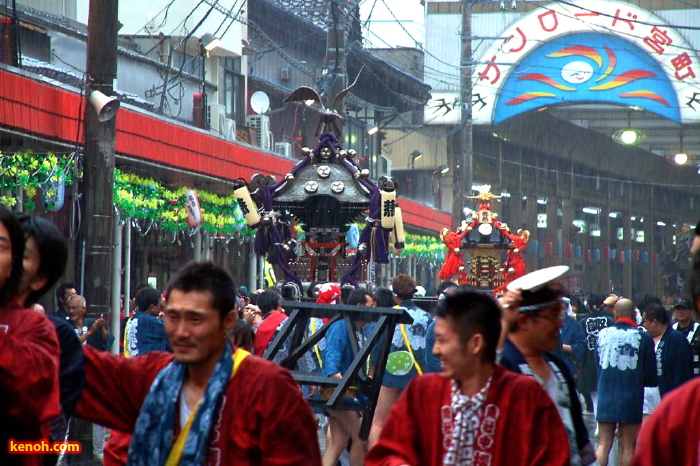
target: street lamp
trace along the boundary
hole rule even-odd
[[[207,110],[206,79],[206,73],[205,69],[206,59],[210,52],[222,45],[220,39],[209,33],[205,33],[199,40],[200,50],[200,54],[202,58],[202,129],[209,129],[209,124],[206,116]]]
[[[433,172],[433,177],[437,179],[437,183],[435,193],[435,208],[442,209],[442,204],[441,181],[442,177],[451,169],[445,163],[439,167]]]
[[[412,199],[415,198],[414,177],[415,171],[415,161],[423,156],[422,152],[416,149],[416,150],[412,151],[410,155],[410,159],[411,169],[410,176],[408,180],[410,196]]]

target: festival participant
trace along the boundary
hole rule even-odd
[[[695,321],[692,300],[686,297],[678,297],[673,304],[673,308],[676,321],[673,325],[673,329],[679,331],[686,339],[691,346],[693,354],[693,376],[700,376],[700,330],[700,324]]]
[[[693,356],[691,347],[684,335],[671,327],[669,314],[662,304],[651,304],[643,309],[643,326],[654,340],[655,346],[659,393],[662,397],[688,380],[693,377]]]
[[[49,438],[50,420],[61,414],[58,377],[60,349],[55,328],[45,316],[22,306],[17,298],[23,272],[23,254],[25,246],[25,236],[17,219],[4,206],[0,207],[0,394],[0,465],[43,465],[42,454],[15,455],[8,451],[8,441],[36,441]]]
[[[264,290],[257,298],[257,305],[262,315],[262,320],[257,324],[253,328],[255,332],[254,347],[254,355],[262,357],[267,347],[274,336],[278,328],[287,317],[282,307],[280,295],[276,292],[271,290]]]
[[[153,351],[171,351],[165,331],[163,321],[158,317],[164,308],[164,299],[159,291],[147,285],[137,290],[135,297],[136,306],[133,315],[128,320],[124,328],[124,356],[128,358],[147,354]],[[104,465],[109,466],[122,465],[126,464],[129,445],[131,441],[131,435],[113,430],[104,448]]]
[[[327,444],[323,460],[324,466],[335,466],[341,454],[348,444],[349,440],[353,439],[349,457],[351,466],[358,466],[364,464],[363,459],[367,450],[366,442],[359,437],[360,426],[362,419],[358,411],[341,409],[328,409],[328,415],[330,440]],[[346,321],[341,320],[331,325],[326,335],[326,342],[323,354],[322,374],[327,377],[342,378],[352,362],[354,358]],[[353,306],[374,306],[373,296],[365,289],[359,288],[351,292],[345,304]],[[358,321],[358,331],[361,332],[365,322]]]
[[[574,379],[577,380],[580,366],[586,351],[586,335],[579,322],[571,315],[573,311],[570,298],[564,297],[563,299],[567,306],[567,310],[563,316],[563,326],[560,333],[562,353],[557,354],[567,366]]]
[[[563,287],[553,279],[521,291],[508,290],[500,302],[505,306],[505,326],[508,335],[503,344],[500,363],[509,370],[534,377],[547,392],[556,404],[567,431],[573,464],[589,465],[595,461],[595,453],[584,422],[574,380],[565,363],[551,352],[559,346],[560,330],[563,325],[564,313],[568,307],[563,298]],[[521,280],[534,275],[525,275]]]
[[[234,354],[226,336],[236,322],[238,314],[234,282],[226,271],[211,263],[190,263],[180,270],[166,288],[165,328],[174,353],[152,352],[142,356],[126,359],[86,348],[86,384],[76,414],[86,419],[133,435],[127,464],[140,465],[167,464],[230,464],[321,465],[320,454],[315,424],[309,407],[293,379],[285,369],[238,349]]]
[[[60,278],[64,273],[68,252],[65,238],[54,224],[41,217],[33,215],[19,215],[19,220],[26,238],[23,262],[24,269],[18,298],[24,307],[33,309],[37,302]],[[54,326],[60,347],[59,372],[60,400],[62,415],[51,421],[51,440],[66,440],[68,423],[80,395],[84,379],[84,372],[82,348],[72,324],[65,320],[53,315],[46,315]],[[57,463],[55,455],[52,460],[45,459],[53,463]]]
[[[580,371],[578,381],[578,387],[586,402],[586,414],[591,415],[595,415],[597,402],[597,394],[598,360],[596,351],[598,334],[601,330],[614,324],[615,320],[613,315],[604,310],[603,302],[605,298],[602,294],[592,294],[588,301],[589,312],[580,317],[579,321],[584,331],[586,340],[586,345],[585,352],[580,367]]]
[[[545,391],[532,378],[511,372],[496,364],[496,350],[501,330],[499,308],[489,296],[469,291],[457,291],[445,297],[437,312],[435,355],[439,357],[443,367],[443,374],[430,374],[413,379],[391,412],[378,441],[365,458],[367,466],[488,464],[495,465],[570,465],[570,457],[566,433],[557,409]]]
[[[69,297],[64,304],[69,316],[69,322],[74,325],[74,330],[80,342],[101,351],[108,351],[112,345],[114,338],[113,334],[107,330],[104,319],[102,315],[97,319],[85,317],[86,309],[86,298],[77,294]],[[91,426],[80,419],[72,419],[69,429],[71,441],[89,437],[88,430],[92,431],[93,458],[100,463],[104,463],[105,430],[102,425],[95,423]]]
[[[76,286],[72,283],[64,283],[58,287],[55,292],[57,306],[54,315],[60,319],[69,320],[68,312],[64,308],[66,300],[71,296],[77,294]]]
[[[152,287],[149,287],[142,290],[136,297],[137,306],[134,315],[125,327],[124,342],[125,340],[124,355],[130,357],[148,353],[152,351],[165,351],[170,350],[164,328],[163,321],[158,317],[163,310],[165,301],[160,292]]]
[[[391,409],[410,380],[417,375],[422,375],[425,358],[427,328],[430,321],[429,314],[417,306],[412,300],[416,287],[415,278],[403,273],[397,275],[392,281],[391,285],[395,303],[406,310],[413,320],[412,324],[408,325],[400,324],[396,326],[392,339],[389,357],[390,360],[393,353],[402,353],[409,362],[408,367],[401,367],[399,371],[391,371],[389,361],[384,375],[368,440],[368,445],[372,446],[378,438],[384,423]]]
[[[452,232],[447,228],[443,228],[440,233],[440,238],[447,248],[445,261],[439,273],[440,280],[450,280],[462,270],[465,265],[462,258],[461,243],[462,239],[471,231],[464,220],[456,232]]]
[[[607,466],[616,430],[619,430],[619,465],[626,466],[631,462],[640,425],[642,421],[644,388],[657,386],[657,377],[653,341],[649,335],[636,326],[634,302],[623,297],[614,303],[615,324],[600,331],[598,338],[597,352],[599,357],[598,400],[596,416],[599,426],[599,443],[596,455],[601,466]]]

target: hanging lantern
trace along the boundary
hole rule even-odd
[[[64,206],[65,192],[65,178],[61,175],[58,180],[53,182],[49,181],[41,184],[41,191],[42,205],[46,211],[52,212],[60,210]]]
[[[387,229],[393,229],[395,221],[396,192],[397,191],[390,191],[380,190],[381,204],[381,227]]]
[[[643,264],[648,264],[649,262],[649,253],[646,251],[645,251],[641,253],[641,260]]]
[[[640,258],[640,251],[637,249],[635,249],[632,253],[632,258],[634,262],[639,262]]]
[[[570,258],[572,257],[573,253],[573,244],[569,242],[565,244],[564,253],[565,257]]]
[[[624,263],[625,259],[625,251],[621,250],[620,249],[619,254],[616,255],[617,262],[621,264]]]
[[[627,262],[631,262],[632,260],[632,250],[629,249],[625,251],[625,261]]]
[[[595,261],[596,262],[600,262],[601,258],[601,250],[599,249],[595,249],[593,252],[593,258]]]
[[[530,241],[529,246],[527,249],[528,250],[534,255],[538,255],[539,249],[539,241],[535,239],[535,240]]]
[[[549,257],[552,255],[553,251],[553,243],[551,242],[546,242],[545,245],[545,257]]]
[[[248,226],[256,226],[260,221],[260,217],[257,206],[251,196],[247,184],[241,182],[234,184],[234,188],[233,194],[246,222]]]
[[[607,246],[603,248],[603,257],[606,259],[610,258],[611,256],[610,248]]]
[[[198,197],[195,191],[190,189],[186,191],[185,196],[185,207],[187,214],[186,223],[191,227],[195,228],[201,224],[202,218],[202,214],[200,206]]]
[[[659,254],[657,253],[653,253],[652,256],[652,264],[655,266],[657,266],[659,261]]]
[[[560,257],[563,255],[563,245],[561,241],[557,241],[556,246],[557,256]]]
[[[574,248],[574,257],[577,259],[581,259],[582,255],[582,248],[580,245],[576,245]]]
[[[584,261],[587,265],[590,261],[591,257],[591,251],[590,249],[586,249],[584,253]]]

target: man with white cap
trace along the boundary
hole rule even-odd
[[[504,326],[507,330],[507,337],[503,344],[500,363],[509,370],[534,377],[548,393],[557,407],[567,431],[573,465],[588,465],[595,461],[595,452],[589,439],[588,432],[583,420],[581,407],[572,375],[565,363],[551,352],[556,349],[563,323],[564,313],[568,307],[563,300],[563,287],[555,280],[569,269],[560,266],[541,270],[526,275],[511,283],[501,302],[504,309]]]

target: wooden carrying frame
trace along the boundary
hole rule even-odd
[[[321,406],[332,409],[344,409],[360,411],[363,416],[359,435],[364,441],[368,438],[376,405],[396,324],[411,324],[413,320],[405,309],[322,304],[309,302],[283,301],[282,305],[287,311],[288,317],[279,331],[266,350],[263,357],[269,360],[273,360],[286,341],[290,338],[289,353],[279,364],[289,370],[299,385],[315,385],[323,387],[335,387],[332,394],[327,400],[312,398],[306,400],[313,406]],[[325,377],[320,374],[295,370],[298,360],[307,352],[313,353],[313,348],[325,335],[331,325],[341,320],[345,320],[354,357],[349,367],[342,378]],[[357,338],[357,321],[378,322],[361,347]],[[329,318],[328,322],[319,327],[314,334],[306,337],[311,317],[316,318]],[[371,361],[376,367],[373,377],[368,377],[364,370],[371,352],[377,346],[379,346],[377,357]],[[366,402],[362,399],[350,399],[342,397],[351,386],[357,386],[366,397]]]

